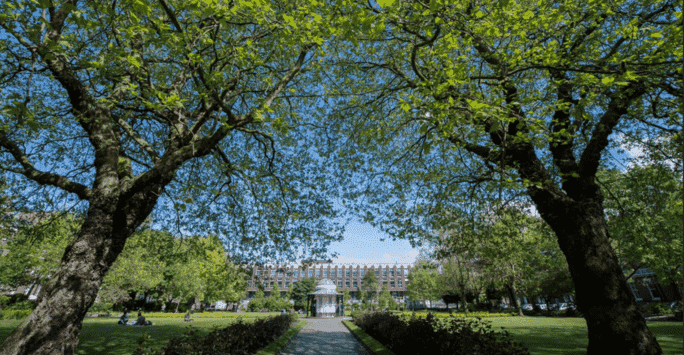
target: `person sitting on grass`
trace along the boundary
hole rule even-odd
[[[129,318],[127,310],[125,310],[123,314],[120,318],[118,322],[118,324],[123,325],[127,325],[128,323]]]
[[[152,322],[150,321],[146,321],[145,317],[143,316],[142,315],[140,310],[138,313],[138,318],[135,324],[136,325],[141,325],[143,326],[152,325]]]
[[[190,318],[191,314],[189,310],[185,315],[184,317],[184,321],[188,322],[192,322],[194,320]]]

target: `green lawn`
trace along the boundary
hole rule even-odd
[[[184,322],[182,318],[149,318],[155,325],[151,327],[126,327],[116,325],[117,318],[89,318],[84,321],[81,339],[77,354],[128,355],[136,348],[138,341],[145,332],[150,336],[149,343],[160,348],[171,338],[182,335],[190,326],[202,332],[207,333],[216,328],[224,327],[236,320],[229,318],[197,318],[191,323]],[[555,355],[586,354],[587,339],[586,322],[581,318],[514,317],[488,318],[494,330],[500,330],[503,326],[515,340],[524,344],[529,348],[532,355]],[[682,323],[648,322],[648,326],[655,335],[666,354],[682,354]],[[0,320],[0,342],[4,340],[22,321]],[[252,320],[255,318],[248,318],[244,321]]]
[[[588,344],[586,323],[583,318],[530,317],[507,317],[505,318],[485,318],[491,322],[493,330],[501,330],[501,326],[510,333],[513,339],[526,345],[532,355],[555,355],[586,354],[586,348]],[[648,327],[655,335],[665,354],[683,354],[682,337],[682,324],[670,322],[648,322]]]
[[[129,355],[135,350],[142,335],[146,333],[150,336],[148,343],[160,349],[169,339],[182,335],[191,327],[205,334],[217,328],[223,328],[236,320],[232,318],[194,318],[194,322],[184,322],[182,318],[160,318],[148,317],[147,319],[152,321],[154,325],[149,327],[127,326],[121,326],[117,325],[118,318],[88,318],[84,320],[80,341],[76,354],[91,355]],[[0,320],[0,343],[6,339],[9,335],[22,321],[16,320]],[[245,323],[257,318],[244,318]],[[259,314],[260,317],[267,314]]]

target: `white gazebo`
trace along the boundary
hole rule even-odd
[[[309,294],[309,298],[312,302],[311,310],[312,316],[322,318],[330,318],[339,315],[342,303],[342,294],[336,292],[336,286],[330,279],[322,279],[316,287],[315,292]]]

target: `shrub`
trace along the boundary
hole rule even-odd
[[[672,312],[669,308],[664,305],[660,303],[651,303],[646,306],[645,314],[650,315],[660,315],[671,314]]]
[[[144,336],[141,340],[135,354],[140,355],[188,355],[211,354],[229,354],[242,355],[253,354],[279,337],[288,330],[295,320],[290,315],[281,315],[257,320],[253,323],[245,323],[240,319],[226,328],[214,331],[204,336],[200,336],[192,329],[182,337],[171,339],[162,350],[155,350],[148,347],[146,343],[149,338]]]
[[[5,305],[9,304],[10,300],[10,297],[6,296],[4,296],[0,295],[0,309],[2,309]]]
[[[89,312],[96,313],[108,313],[112,311],[113,305],[112,303],[99,302],[94,304],[90,307]]]
[[[391,313],[376,313],[358,314],[354,321],[360,328],[398,355],[407,354],[468,354],[509,355],[529,355],[528,351],[522,344],[512,341],[507,332],[500,333],[492,331],[490,323],[485,323],[478,319],[463,319],[452,317],[439,319],[431,314],[424,318],[414,316],[407,319]]]
[[[27,301],[21,301],[13,303],[12,303],[2,308],[5,310],[27,310],[31,311],[36,308],[36,304],[35,302]]]
[[[255,298],[249,302],[247,306],[250,312],[257,312],[265,308],[265,300],[260,298]]]
[[[2,310],[4,311],[0,311],[0,320],[18,320],[26,318],[33,311],[31,310]]]

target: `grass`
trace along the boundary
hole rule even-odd
[[[263,349],[259,351],[256,355],[276,355],[279,351],[283,349],[293,336],[297,334],[303,327],[308,321],[299,321],[295,326],[282,335],[279,339]]]
[[[205,334],[215,329],[225,327],[236,320],[232,318],[203,318],[195,317],[193,322],[184,322],[182,318],[158,318],[148,317],[155,325],[151,327],[126,327],[116,325],[117,318],[89,318],[84,320],[80,341],[76,354],[92,355],[130,355],[136,348],[139,340],[144,333],[150,335],[149,344],[160,349],[169,339],[182,335],[191,327]],[[487,318],[486,321],[491,322],[493,329],[498,330],[504,327],[515,340],[526,345],[532,355],[563,355],[586,354],[587,338],[586,321],[582,318],[528,317],[505,317],[501,318]],[[682,343],[682,324],[671,322],[648,322],[649,329],[654,333],[665,354],[682,354],[684,350]],[[23,321],[17,320],[0,320],[0,343],[6,339],[9,335]],[[243,320],[248,322],[260,317],[276,314],[246,313],[251,316]],[[364,333],[366,338],[376,341]],[[363,341],[364,337],[356,334]],[[369,345],[372,350],[376,347]],[[352,332],[356,333],[348,326]]]
[[[351,331],[354,336],[366,346],[373,354],[382,355],[395,355],[392,351],[388,349],[379,342],[367,334],[360,328],[350,321],[343,321],[343,324]]]
[[[508,317],[506,318],[487,318],[486,321],[491,322],[493,330],[499,330],[503,327],[509,332],[514,340],[522,343],[527,346],[532,355],[563,355],[586,354],[586,349],[588,342],[586,323],[583,318],[537,317]],[[647,322],[648,327],[655,336],[663,350],[664,354],[683,354],[682,337],[682,324],[671,322]]]
[[[85,318],[76,354],[89,355],[130,355],[138,345],[138,341],[146,332],[150,337],[146,343],[155,348],[162,348],[171,338],[181,336],[191,327],[200,333],[207,334],[213,330],[223,328],[236,321],[236,318],[201,318],[193,316],[194,322],[184,322],[183,318],[166,318],[146,317],[155,324],[149,327],[127,326],[121,326],[117,325],[118,318]],[[0,320],[0,344],[6,339],[13,330],[21,324],[22,320]],[[242,318],[244,322],[249,322],[261,317],[278,314],[274,313],[247,313],[250,317]]]

